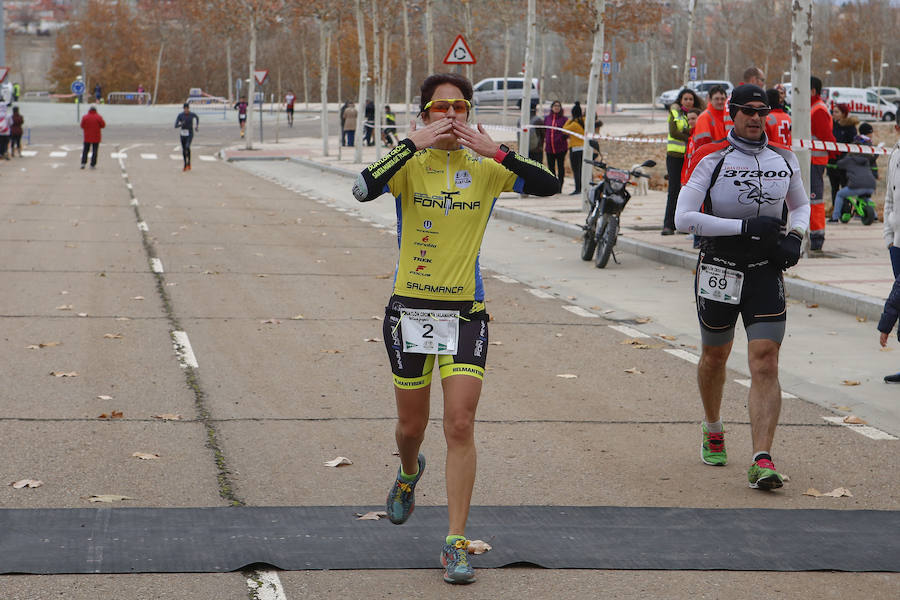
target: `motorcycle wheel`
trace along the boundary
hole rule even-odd
[[[866,204],[864,208],[864,214],[861,216],[863,225],[867,226],[872,224],[875,220],[876,216],[874,207],[868,204]]]
[[[596,220],[589,220],[586,224],[584,233],[583,234],[583,240],[581,252],[581,259],[585,261],[589,261],[592,259],[597,243],[597,239],[595,235],[595,227]]]
[[[614,217],[610,217],[604,225],[603,229],[598,234],[599,239],[595,264],[596,268],[604,268],[607,264],[610,257],[617,238],[618,226],[618,219]]]

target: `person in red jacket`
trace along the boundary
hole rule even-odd
[[[791,151],[792,138],[791,127],[791,117],[785,112],[781,97],[781,92],[775,88],[766,89],[767,100],[771,110],[765,121],[765,131],[769,144]]]
[[[692,130],[689,147],[685,154],[685,159],[681,177],[683,184],[689,179],[695,164],[693,156],[698,149],[709,143],[723,141],[734,126],[732,118],[726,108],[727,92],[724,86],[715,85],[710,88],[708,97],[709,103],[705,110],[700,113]]]
[[[829,155],[828,151],[812,149],[811,154],[810,187],[810,201],[811,209],[809,230],[810,242],[810,251],[821,251],[824,245],[825,233],[824,176]],[[833,133],[833,119],[827,107],[820,97],[822,86],[821,80],[814,76],[810,78],[811,104],[810,118],[812,140],[836,142]]]
[[[95,106],[92,106],[82,119],[80,125],[83,130],[83,150],[81,160],[81,169],[85,168],[89,149],[92,149],[90,166],[92,170],[96,167],[99,145],[101,141],[101,131],[106,125],[104,120],[99,114]]]

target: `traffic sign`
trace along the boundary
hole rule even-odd
[[[609,62],[603,62],[602,65],[602,73],[607,75],[611,73],[611,63]]]
[[[691,56],[690,59],[690,67],[696,67],[697,65],[697,61],[696,56]]]
[[[610,62],[611,59],[610,54],[608,51],[604,51],[602,57],[602,62],[606,63]]]
[[[7,67],[3,66],[1,67],[0,68],[0,82],[3,82],[6,78],[10,69]]]
[[[696,66],[692,66],[689,70],[689,78],[692,82],[697,80],[698,70]]]
[[[268,76],[269,70],[254,70],[254,77],[256,81],[259,85],[263,85],[266,80]]]
[[[78,95],[82,95],[85,90],[85,85],[83,81],[79,80],[72,81],[70,88],[72,93]]]
[[[476,60],[472,52],[468,46],[463,36],[461,34],[457,36],[443,61],[444,64],[476,64]]]

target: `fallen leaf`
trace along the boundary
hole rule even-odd
[[[387,279],[392,276],[388,275],[376,275],[375,278],[378,279]]]
[[[136,296],[131,298],[134,300],[142,300],[146,299],[142,296]]]
[[[61,305],[56,307],[56,310],[61,310],[66,311],[71,310],[73,309],[73,305],[69,304],[70,305]]]
[[[838,498],[841,497],[853,497],[852,493],[846,488],[842,487],[838,487],[831,491],[826,493],[822,494],[822,496]]]
[[[880,352],[892,352],[894,349],[891,347],[884,347],[879,349]]]
[[[261,278],[265,278],[269,275],[265,274],[257,274],[256,277]]]
[[[481,540],[470,540],[468,544],[467,549],[468,553],[477,555],[482,554],[492,549],[492,546],[485,542]]]
[[[643,372],[638,369],[639,368],[633,367],[629,369],[625,369],[624,372],[632,374],[643,374]]]
[[[675,336],[659,334],[658,333],[658,337],[665,340],[674,341],[677,339]]]
[[[383,511],[371,511],[364,514],[360,513],[356,513],[357,520],[379,520],[382,518],[387,517],[387,513]]]
[[[648,323],[652,321],[652,318],[648,317],[642,317],[634,319],[636,320],[633,321],[638,324],[644,324]]]
[[[556,376],[560,378],[569,379],[573,379],[579,377],[575,374],[568,373],[564,373],[562,374],[557,374]]]
[[[595,306],[590,306],[590,309],[593,310],[601,310],[602,307],[594,305]]]
[[[567,298],[571,301],[575,301],[577,298],[574,296],[568,296]]]
[[[171,420],[181,420],[182,416],[178,414],[166,413],[156,415],[151,415],[152,418],[158,419],[166,421]]]
[[[348,457],[339,456],[334,459],[329,461],[324,462],[324,466],[331,467],[337,467],[343,465],[352,465],[353,463]]]
[[[868,423],[859,417],[854,415],[849,415],[844,418],[842,422],[848,424],[863,425]]]
[[[268,319],[260,321],[263,324],[280,324],[280,321],[276,319]]]
[[[92,495],[88,497],[88,501],[96,503],[99,502],[106,503],[110,503],[118,501],[133,500],[135,499],[133,498],[121,495],[109,494],[102,495]]]
[[[851,407],[845,406],[836,406],[835,408],[838,410],[850,412],[848,411],[852,410]]]
[[[79,373],[72,371],[70,372],[52,371],[51,370],[50,375],[57,377],[77,377]]]
[[[647,349],[651,347],[645,343],[633,338],[628,338],[619,343],[626,345],[630,345],[638,349]]]
[[[99,395],[98,394],[97,399],[104,400],[110,400],[114,399],[110,396],[108,395]]]
[[[865,316],[858,316],[857,315],[856,320],[861,323],[867,322],[867,317]]]
[[[14,489],[31,488],[36,488],[42,486],[43,482],[39,480],[29,479],[25,479],[9,483]]]
[[[821,497],[822,495],[823,494],[816,489],[814,488],[808,488],[807,491],[802,494],[802,495],[806,496],[817,497]]]
[[[123,412],[114,410],[109,413],[103,413],[96,418],[100,419],[120,419],[124,417]]]
[[[613,309],[607,309],[602,312],[602,314],[610,314],[616,311]]]
[[[336,354],[340,354],[341,352],[340,350],[336,349],[323,349],[319,352],[321,353]]]
[[[844,379],[846,380],[842,380],[842,385],[847,386],[856,386],[860,385],[860,381],[854,380],[848,380]]]
[[[37,349],[41,349],[39,345],[33,345],[33,344],[25,347],[25,349],[33,350]]]
[[[503,345],[503,342],[501,341],[493,341],[489,342],[489,345],[497,345],[495,346]]]
[[[78,317],[87,317],[88,315],[88,313],[82,312],[77,314]]]
[[[292,317],[291,316],[291,320],[302,320],[305,318],[302,314],[298,314]]]
[[[124,337],[120,334],[116,333],[107,333],[102,336],[106,339],[121,339]]]
[[[160,458],[159,454],[154,454],[139,452],[134,452],[131,456],[143,460],[155,460]]]
[[[365,337],[364,342],[383,342],[383,340],[379,338],[366,338]]]
[[[806,308],[813,309],[813,308],[817,308],[820,306],[816,303],[807,303],[806,306]]]
[[[118,317],[114,320],[121,321],[130,321],[131,319],[127,317]]]
[[[561,333],[557,333],[556,332],[555,337],[563,337],[563,334]]]

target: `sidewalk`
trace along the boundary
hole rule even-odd
[[[875,320],[880,316],[884,300],[893,282],[890,260],[882,239],[882,223],[878,221],[866,227],[857,219],[848,224],[827,223],[824,256],[804,258],[786,274],[787,293],[794,298]],[[633,196],[622,216],[622,229],[617,246],[621,249],[664,263],[693,269],[697,258],[690,236],[678,234],[664,237],[659,234],[666,201],[666,192],[650,190],[646,196]],[[342,148],[339,160],[336,136],[330,139],[330,156],[322,157],[322,142],[320,138],[294,138],[275,143],[256,144],[253,151],[234,146],[220,152],[223,160],[290,160],[315,165],[351,178],[376,159],[376,147],[363,147],[362,162],[354,162],[354,148]],[[524,197],[511,193],[501,195],[494,214],[499,218],[580,238],[584,219],[581,196],[572,196],[573,182],[568,178],[561,194],[550,197]],[[622,131],[603,131],[613,136],[644,133],[631,124],[622,125]],[[389,151],[382,147],[380,157]],[[579,260],[573,248],[573,260]]]

